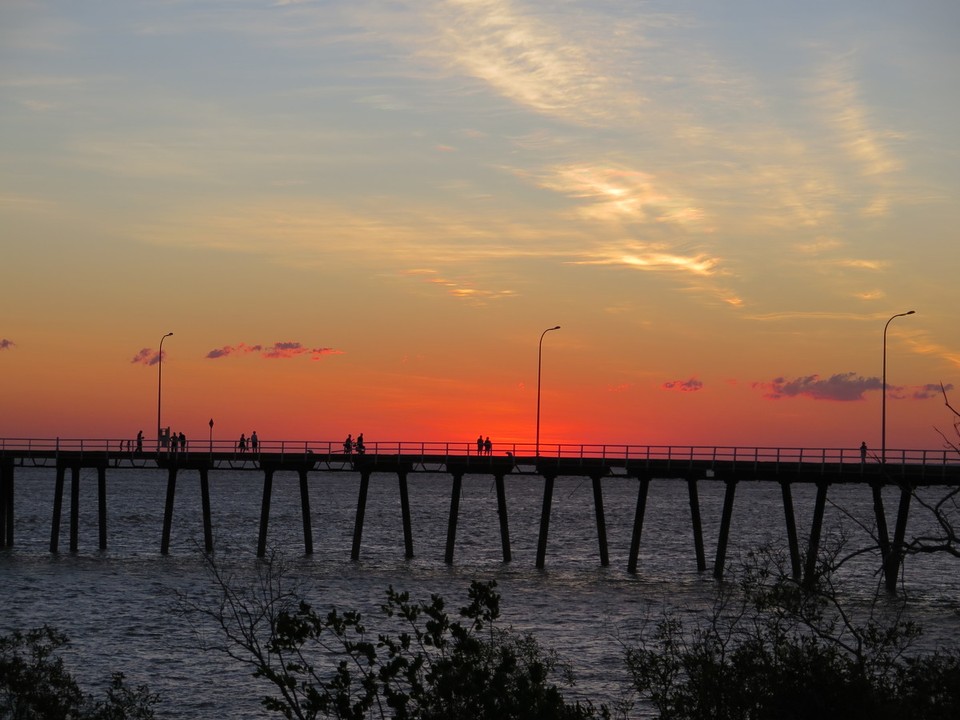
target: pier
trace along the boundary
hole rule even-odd
[[[836,484],[858,484],[871,492],[886,585],[893,590],[899,570],[913,489],[926,486],[955,486],[960,484],[960,459],[950,450],[887,450],[885,458],[861,455],[861,449],[540,444],[539,456],[531,444],[500,445],[494,454],[478,453],[475,442],[371,442],[363,453],[345,452],[340,443],[307,441],[268,441],[246,452],[227,442],[197,442],[180,449],[135,446],[127,440],[0,439],[0,547],[14,546],[15,475],[19,468],[49,468],[55,475],[49,551],[58,553],[66,478],[70,475],[70,551],[78,551],[80,471],[86,469],[96,470],[98,483],[99,548],[107,546],[107,473],[140,469],[164,471],[167,481],[159,552],[168,554],[178,478],[187,472],[199,474],[205,550],[214,551],[208,478],[212,472],[237,471],[262,473],[263,483],[257,551],[262,558],[266,552],[274,474],[293,471],[299,478],[304,547],[306,554],[314,552],[308,484],[312,473],[355,473],[360,480],[350,557],[359,560],[370,477],[375,472],[397,476],[402,516],[405,557],[415,557],[407,478],[412,472],[450,476],[451,483],[436,490],[451,492],[444,562],[453,564],[463,476],[488,475],[495,481],[503,562],[512,561],[505,482],[521,479],[542,481],[542,503],[536,558],[537,569],[545,567],[555,478],[587,477],[592,484],[600,565],[609,565],[602,483],[615,478],[638,485],[627,571],[636,574],[649,488],[653,480],[685,483],[689,500],[692,541],[698,572],[707,572],[698,489],[700,483],[724,483],[724,498],[712,571],[715,578],[722,579],[737,485],[748,482],[774,482],[780,484],[792,572],[797,580],[813,578],[829,486]],[[817,492],[803,564],[791,490],[797,483],[815,484]],[[891,538],[881,490],[892,485],[899,490],[899,502]]]

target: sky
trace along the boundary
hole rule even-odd
[[[558,444],[851,448],[881,445],[883,368],[886,356],[886,447],[940,450],[954,430],[945,395],[960,406],[960,325],[956,322],[960,177],[957,130],[960,113],[960,5],[953,0],[879,1],[369,0],[2,0],[0,27],[0,438],[155,438],[157,423],[194,438],[230,439],[256,430],[262,440],[338,441],[361,432],[371,442],[464,442],[490,435],[497,449],[535,441]]]

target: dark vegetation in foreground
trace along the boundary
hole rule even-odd
[[[288,576],[280,559],[263,563],[256,584],[239,585],[210,560],[216,596],[179,599],[178,608],[190,622],[199,620],[213,632],[203,644],[247,666],[265,685],[264,708],[286,718],[511,720],[625,718],[640,709],[665,720],[840,720],[954,720],[960,716],[960,650],[914,651],[922,629],[902,617],[905,600],[877,594],[870,607],[845,608],[833,583],[833,565],[822,563],[817,583],[799,583],[784,573],[775,555],[763,549],[749,556],[735,582],[719,585],[713,609],[692,622],[674,614],[643,627],[638,644],[621,647],[631,685],[626,696],[610,705],[568,700],[575,683],[569,666],[554,652],[541,646],[534,637],[499,625],[500,599],[495,582],[472,582],[465,606],[450,613],[440,595],[418,602],[391,588],[373,624],[355,610],[315,610]],[[127,688],[122,673],[116,673],[103,701],[84,695],[56,652],[68,641],[61,633],[47,627],[0,638],[0,720],[27,718],[73,718],[77,720],[151,720],[158,698],[145,687]]]
[[[0,720],[50,719],[93,720],[150,720],[154,719],[153,706],[159,702],[158,696],[149,692],[147,687],[130,688],[125,683],[124,675],[118,672],[114,674],[102,700],[84,694],[58,654],[58,650],[68,643],[67,637],[53,628],[46,626],[25,633],[17,632],[7,636],[0,636]]]
[[[256,587],[238,587],[211,562],[219,596],[202,600],[181,597],[180,610],[192,620],[205,619],[217,639],[205,645],[245,664],[274,687],[263,705],[287,718],[383,718],[488,720],[566,718],[626,718],[641,705],[663,720],[741,720],[840,719],[954,720],[960,716],[960,650],[915,651],[921,628],[903,618],[905,599],[877,594],[869,607],[845,608],[832,577],[842,562],[839,545],[820,565],[816,582],[800,584],[784,571],[782,559],[766,548],[747,557],[736,582],[719,585],[713,609],[691,624],[676,613],[644,628],[639,644],[621,647],[631,683],[626,699],[599,705],[566,699],[575,685],[569,666],[532,636],[498,625],[501,599],[494,582],[472,582],[467,603],[455,613],[448,612],[441,596],[419,603],[390,587],[375,626],[357,611],[316,610],[288,580],[281,560],[264,563]]]

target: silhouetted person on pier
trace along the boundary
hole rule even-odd
[[[136,439],[136,453],[142,453],[143,447],[143,430],[139,430]]]
[[[244,433],[242,433],[238,442],[238,449],[241,454],[245,453],[247,448],[247,443],[246,438]]]
[[[253,432],[250,438],[251,449],[255,454],[258,450],[259,446],[259,440],[256,431]]]
[[[175,454],[178,449],[178,436],[176,433],[172,433],[170,437],[169,446],[170,452]]]
[[[185,452],[187,448],[187,442],[185,434],[181,431],[179,434],[179,445],[181,451]]]
[[[492,455],[492,443],[488,435],[484,442],[484,449],[486,455]]]
[[[348,434],[348,435],[343,444],[344,453],[348,455],[352,454],[353,448],[353,443],[352,434]]]
[[[479,456],[483,454],[484,450],[484,442],[482,434],[477,437],[477,455]]]
[[[360,433],[356,441],[356,447],[357,453],[361,455],[365,453],[365,448],[364,444],[363,433]]]
[[[865,463],[867,456],[867,446],[865,442],[862,442],[860,447],[861,463]]]

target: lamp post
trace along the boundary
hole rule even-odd
[[[171,331],[161,337],[159,348],[158,357],[158,399],[157,422],[157,447],[158,453],[161,448],[161,409],[162,387],[162,346],[165,338],[174,335]]]
[[[544,330],[539,339],[538,352],[538,371],[537,394],[536,434],[535,455],[539,459],[540,412],[541,380],[542,350],[542,345],[543,339],[547,332],[560,329],[560,325]]]
[[[914,309],[906,312],[895,314],[888,319],[884,327],[883,336],[882,377],[882,399],[881,422],[881,464],[885,464],[886,432],[886,400],[887,394],[886,371],[886,345],[887,329],[891,321],[895,318],[915,314]]]
[[[209,421],[209,430],[210,428],[209,440],[210,444],[209,444],[211,456],[213,452],[213,433],[214,421],[212,417]]]

